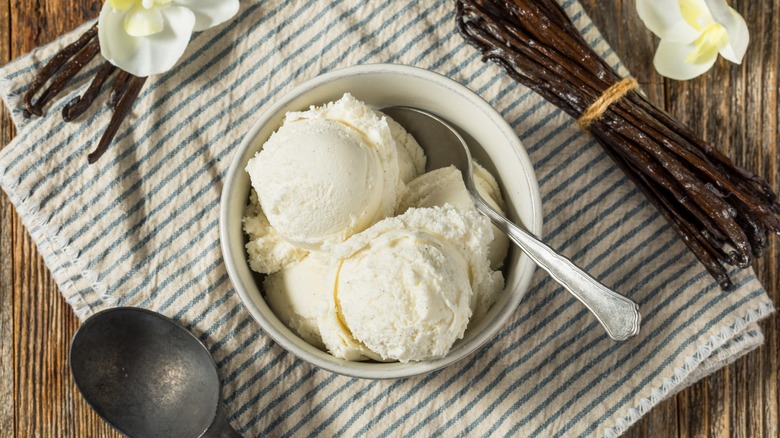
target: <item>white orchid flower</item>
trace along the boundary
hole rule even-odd
[[[703,74],[713,66],[719,54],[731,62],[740,64],[746,51],[749,40],[748,28],[742,16],[733,9],[729,7],[725,0],[637,0],[636,6],[640,17],[645,24],[661,41],[655,54],[654,63],[656,69],[661,75],[678,80],[687,80]]]
[[[238,0],[106,0],[99,15],[98,28],[101,53],[108,61],[133,75],[143,77],[164,72],[172,68],[183,54],[194,31],[201,31],[225,22],[235,15],[239,6]]]

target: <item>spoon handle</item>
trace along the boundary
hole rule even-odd
[[[490,207],[483,199],[474,199],[477,208],[489,217],[493,223],[515,243],[539,266],[544,269],[559,283],[586,306],[597,318],[612,339],[620,341],[628,339],[638,333],[641,319],[637,304],[625,297],[611,290],[578,267],[567,258],[559,254],[529,233],[512,223]]]

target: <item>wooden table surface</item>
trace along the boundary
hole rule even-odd
[[[669,112],[690,125],[740,164],[766,177],[777,192],[780,187],[780,119],[780,82],[780,0],[730,0],[730,4],[746,18],[752,40],[742,67],[720,60],[708,74],[689,82],[667,81],[655,73],[651,62],[656,42],[637,17],[633,0],[580,0],[590,15],[652,100],[665,106]],[[5,193],[0,194],[0,437],[118,437],[84,402],[71,379],[67,358],[69,342],[79,323],[61,295]],[[766,345],[657,406],[626,434],[631,437],[722,436],[747,437],[777,437],[779,420],[778,365],[780,315],[776,313],[761,324],[766,337]],[[0,0],[0,65],[98,15],[101,2],[93,0]],[[780,280],[778,276],[780,245],[776,236],[768,254],[754,265],[757,273],[776,304],[780,302]],[[2,110],[0,125],[0,142],[5,145],[16,135],[6,109]]]

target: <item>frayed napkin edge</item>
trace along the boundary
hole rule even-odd
[[[67,265],[75,267],[78,271],[77,275],[90,283],[92,290],[98,294],[103,302],[111,305],[116,304],[117,299],[108,294],[105,286],[97,281],[97,275],[89,269],[89,263],[82,259],[79,252],[70,245],[70,240],[60,235],[61,226],[51,222],[51,216],[45,218],[40,211],[40,206],[30,201],[29,190],[20,186],[20,180],[9,174],[4,165],[0,163],[0,185],[15,208],[65,299],[76,315],[82,321],[92,314],[92,308],[83,295],[78,292],[73,280],[68,276],[74,272]],[[34,69],[24,77],[34,77],[38,67],[45,65],[58,50],[79,38],[85,31],[96,23],[98,19],[91,19],[47,43],[37,47],[0,67],[0,98],[8,111],[16,130],[15,138],[6,147],[10,147],[26,129],[31,129],[30,120],[23,115],[22,101],[23,95],[13,91],[18,85],[18,79],[9,79],[9,73],[18,70],[17,63],[29,62]]]
[[[6,168],[0,163],[0,187],[4,190],[17,211],[24,225],[39,251],[66,301],[71,307],[78,318],[82,321],[92,313],[92,309],[83,295],[79,293],[74,282],[67,276],[70,271],[66,266],[69,264],[77,268],[81,278],[88,281],[93,276],[92,288],[107,305],[116,305],[117,299],[108,294],[104,285],[97,282],[97,275],[90,276],[89,264],[81,258],[79,252],[71,246],[69,239],[63,238],[60,234],[61,227],[51,222],[51,216],[45,217],[40,210],[40,206],[31,202],[28,189],[21,187],[19,179],[7,174]]]
[[[742,332],[749,326],[767,317],[775,311],[772,303],[760,302],[756,308],[748,310],[743,317],[736,319],[733,323],[721,325],[707,341],[699,345],[693,355],[685,358],[683,366],[675,368],[671,376],[664,379],[661,387],[651,388],[648,396],[639,399],[636,406],[629,408],[615,421],[615,425],[604,430],[602,436],[606,438],[615,438],[621,435],[644,415],[661,402],[694,382],[688,379],[713,353],[738,336],[748,334]],[[759,331],[762,338],[760,342],[734,354],[729,360],[723,360],[719,367],[715,366],[697,377],[703,378],[720,368],[729,364],[763,344],[763,334]]]
[[[17,131],[21,130],[25,127],[26,123],[21,106],[21,102],[22,96],[15,93],[11,90],[12,83],[5,75],[5,69],[0,69],[0,97],[2,100],[10,115],[13,124]]]

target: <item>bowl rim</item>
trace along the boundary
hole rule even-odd
[[[536,175],[529,156],[518,136],[502,116],[484,99],[464,85],[448,77],[423,68],[400,64],[379,63],[358,65],[336,69],[304,81],[287,92],[260,113],[242,138],[241,142],[234,152],[224,180],[220,200],[220,246],[228,275],[242,302],[253,318],[276,343],[299,358],[320,368],[345,376],[375,380],[405,378],[426,374],[453,364],[476,352],[500,330],[520,303],[527,292],[536,266],[525,253],[520,255],[520,279],[507,306],[471,341],[467,348],[452,350],[442,358],[417,362],[372,363],[370,367],[362,366],[363,362],[352,362],[337,358],[300,340],[303,346],[288,337],[297,335],[280,322],[281,329],[268,320],[254,304],[252,295],[261,290],[255,283],[255,291],[247,289],[242,282],[233,253],[229,245],[230,193],[245,165],[240,159],[253,144],[254,139],[270,120],[293,101],[302,95],[327,83],[343,77],[368,74],[385,74],[411,76],[441,85],[464,98],[491,119],[511,144],[523,169],[530,196],[530,203],[526,207],[531,209],[531,221],[522,224],[534,235],[541,237],[543,220],[541,196]]]

